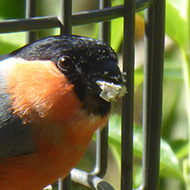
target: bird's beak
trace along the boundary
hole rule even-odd
[[[108,102],[117,98],[118,97],[123,97],[127,90],[123,83],[126,82],[125,79],[125,73],[121,73],[121,72],[116,62],[112,60],[106,60],[106,61],[99,65],[99,67],[96,66],[96,63],[95,65],[92,69],[90,75],[91,76],[93,77],[93,82],[90,84],[92,85],[90,89],[91,93],[98,95],[99,95],[99,97]]]

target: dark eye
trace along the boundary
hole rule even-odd
[[[57,64],[58,68],[62,70],[63,71],[67,71],[72,68],[74,64],[73,63],[72,59],[70,57],[66,56],[61,56],[63,57],[60,57]]]

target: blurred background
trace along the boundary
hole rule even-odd
[[[163,95],[163,110],[161,142],[160,173],[160,190],[190,190],[190,158],[189,153],[190,113],[190,54],[189,50],[190,34],[190,27],[188,17],[190,20],[190,0],[166,0],[166,26],[165,49]],[[142,103],[143,81],[144,44],[144,20],[143,18],[144,12],[136,13],[135,54],[135,84],[134,135],[134,188],[140,187],[142,179],[142,170],[141,166],[142,150]],[[112,115],[110,120],[109,137],[109,160],[108,171],[104,178],[118,190],[120,186],[120,163],[121,151],[120,147],[121,143],[120,116],[121,104],[113,103]],[[25,0],[0,0],[0,20],[25,18]],[[25,45],[26,32],[20,32],[18,33],[0,34],[0,55],[5,54]],[[111,46],[117,52],[121,65],[122,59],[123,27],[123,19],[119,18],[111,21]],[[39,0],[38,16],[59,15],[59,0]],[[95,141],[93,141],[84,157],[77,167],[90,172],[94,169],[95,156]],[[82,26],[72,27],[72,33],[74,34],[96,38],[98,38],[99,23],[95,24],[90,24]],[[73,12],[77,12],[98,9],[98,0],[73,0]],[[50,29],[38,31],[38,39],[46,36],[59,34],[59,29]],[[120,5],[124,2],[121,0],[112,0],[112,6]]]

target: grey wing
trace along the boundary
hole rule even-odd
[[[0,160],[4,158],[7,158],[30,153],[34,151],[34,145],[32,135],[32,127],[28,125],[23,124],[21,119],[15,116],[12,112],[11,105],[10,96],[8,92],[8,86],[5,75],[0,65]]]

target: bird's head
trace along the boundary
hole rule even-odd
[[[117,63],[118,63],[117,55],[111,47],[106,45],[105,43],[91,38],[76,36],[66,36],[61,35],[57,36],[49,37],[40,40],[24,47],[11,53],[10,56],[22,58],[28,60],[48,60],[53,61],[61,73],[65,75],[72,84],[74,84],[74,90],[76,94],[79,99],[83,104],[83,108],[90,114],[105,116],[110,112],[111,105],[110,101],[116,97],[120,97],[124,95],[126,91],[126,87],[123,85],[124,81],[123,75],[120,70]]]

